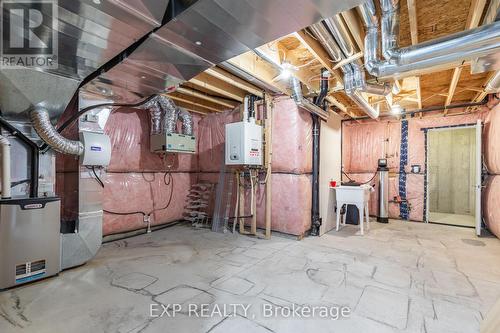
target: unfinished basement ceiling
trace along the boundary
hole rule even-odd
[[[403,47],[431,40],[476,27],[485,23],[485,17],[489,7],[498,8],[498,1],[489,1],[451,0],[438,2],[427,0],[422,1],[402,0],[400,4],[399,46]],[[485,96],[483,88],[495,72],[471,74],[471,61],[466,61],[462,66],[413,77],[408,77],[398,81],[401,91],[392,97],[393,103],[401,105],[404,109],[412,110],[430,107],[481,101]],[[285,60],[298,67],[296,74],[308,93],[314,94],[319,91],[319,77],[321,68],[326,67],[333,73],[330,82],[329,102],[334,105],[337,112],[350,117],[364,116],[365,114],[342,90],[341,73],[334,62],[330,60],[323,46],[306,30],[301,30],[264,45],[259,49],[269,54],[280,53],[281,61]],[[230,72],[223,75],[225,79],[221,81],[221,76],[215,77],[212,69],[195,77],[183,86],[193,88],[205,94],[241,101],[244,94],[251,93],[252,87],[243,87],[235,83],[235,78]],[[251,51],[229,60],[230,64],[256,77],[264,83],[271,86],[278,92],[289,93],[287,82],[279,79],[279,70],[258,56],[254,52]],[[363,55],[365,32],[358,13],[355,8],[341,13],[357,52],[355,56],[359,58]],[[382,114],[390,111],[389,105],[384,97],[368,95],[369,102],[380,107]],[[208,113],[215,111],[201,106],[201,110]],[[380,21],[380,8],[377,9]],[[473,107],[466,111],[474,111]]]

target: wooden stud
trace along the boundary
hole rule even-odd
[[[266,95],[266,107],[265,132],[265,138],[266,160],[267,164],[266,185],[266,195],[265,228],[265,238],[270,240],[271,236],[271,229],[272,221],[271,217],[272,205],[272,140],[273,120],[273,116],[274,102],[271,96]]]

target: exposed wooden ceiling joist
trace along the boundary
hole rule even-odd
[[[192,89],[184,87],[179,87],[176,91],[184,95],[190,96],[206,100],[206,101],[217,104],[229,108],[233,108],[239,104],[238,102],[234,102],[220,98],[216,97],[210,96],[202,92]]]
[[[182,102],[195,106],[199,107],[204,108],[213,112],[222,112],[227,109],[226,107],[210,102],[207,101],[203,99],[191,96],[184,95],[177,92],[173,92],[175,93],[170,93],[168,96],[173,100],[177,102]]]
[[[288,82],[278,81],[280,80],[273,80],[280,74],[275,67],[252,52],[247,52],[234,58],[228,61],[233,65],[243,70],[269,85],[275,87],[279,91],[285,94],[288,94]]]
[[[236,87],[246,91],[249,93],[262,98],[263,94],[262,90],[257,87],[238,77],[228,72],[221,68],[217,67],[213,67],[205,71],[205,73],[216,78],[228,83]]]
[[[484,10],[486,4],[486,0],[471,0],[471,5],[466,23],[465,30],[469,30],[470,29],[475,28],[479,25],[480,19]],[[455,67],[452,78],[448,92],[448,94],[445,105],[450,105],[453,99],[457,85],[459,81],[462,70],[462,67]],[[445,116],[448,110],[444,110]]]
[[[408,12],[411,40],[412,45],[418,44],[418,26],[417,17],[416,0],[407,0]],[[416,83],[417,99],[418,109],[422,109],[421,87],[420,82],[420,78],[416,76]]]
[[[309,51],[329,72],[333,74],[336,80],[343,84],[343,80],[342,76],[338,72],[338,71],[333,68],[333,63],[328,54],[319,42],[313,38],[307,33],[303,30],[294,33],[295,36]]]
[[[247,93],[243,89],[238,88],[231,84],[209,75],[205,73],[201,73],[194,78],[188,81],[195,85],[214,92],[223,96],[242,102],[244,98]]]

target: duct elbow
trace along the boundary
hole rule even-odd
[[[71,140],[64,137],[58,132],[52,124],[48,112],[44,109],[36,109],[31,111],[30,116],[33,127],[40,138],[49,146],[56,151],[60,153],[81,156],[84,151],[84,145],[79,141]]]
[[[178,108],[180,109],[179,113],[179,117],[182,121],[182,133],[185,135],[192,136],[193,134],[193,119],[191,114],[186,110],[182,108]]]

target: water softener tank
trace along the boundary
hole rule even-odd
[[[379,197],[378,208],[377,221],[381,223],[389,223],[388,217],[389,191],[389,170],[387,166],[387,159],[379,159],[378,162],[378,169],[377,169],[379,181]]]

